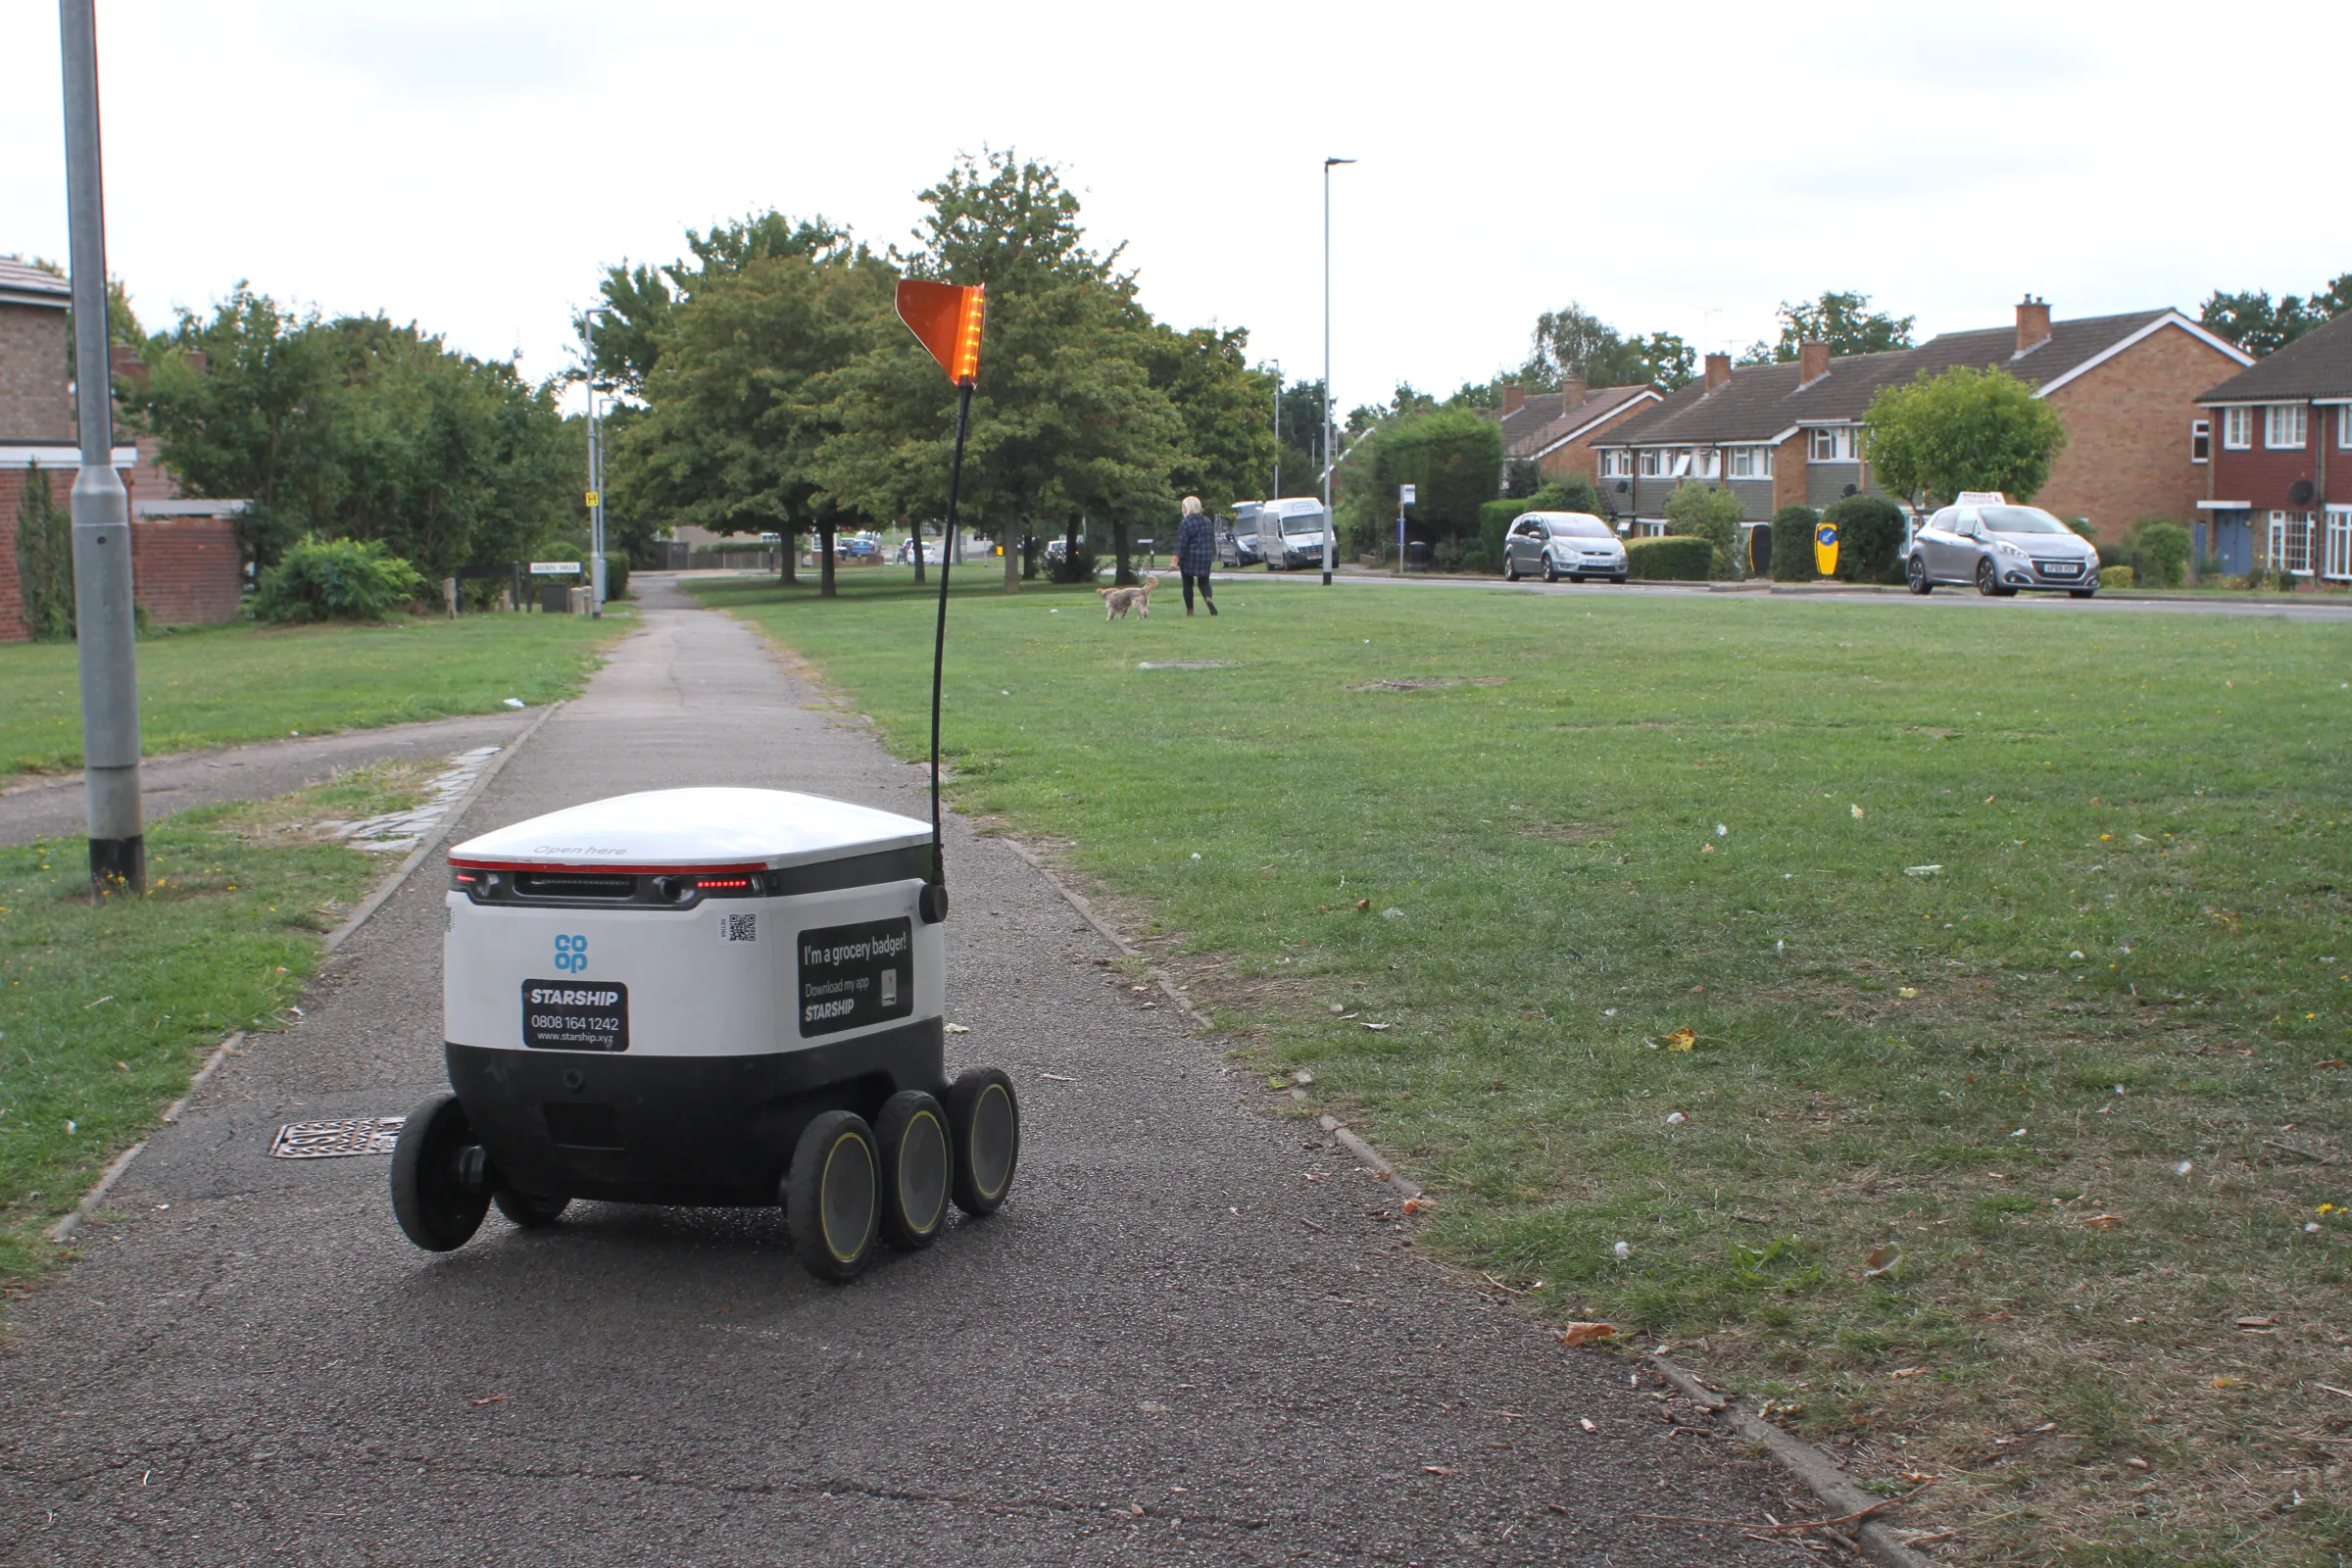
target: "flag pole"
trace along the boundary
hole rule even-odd
[[[940,778],[941,719],[945,631],[951,568],[956,547],[960,476],[965,448],[974,380],[966,378],[959,383],[956,426],[941,564],[935,629],[934,668],[931,699],[930,784],[934,857],[931,881],[924,890],[925,918],[935,921],[945,918],[947,902]]]

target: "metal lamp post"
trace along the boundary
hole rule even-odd
[[[1333,579],[1335,544],[1335,526],[1332,504],[1332,481],[1335,465],[1332,459],[1331,384],[1331,260],[1330,171],[1335,166],[1354,164],[1355,160],[1328,157],[1323,161],[1324,192],[1325,374],[1323,382],[1323,490],[1324,515],[1322,583],[1329,586]]]
[[[146,883],[140,775],[141,741],[137,703],[135,624],[127,493],[113,466],[112,396],[94,0],[60,0],[79,471],[70,496],[90,873],[95,898],[122,891],[143,895]]]
[[[606,599],[605,517],[602,491],[602,461],[601,426],[598,413],[594,341],[594,321],[599,315],[606,314],[603,308],[592,308],[583,315],[583,329],[587,352],[587,383],[588,480],[586,497],[591,522],[591,618],[600,618]]]
[[[1284,381],[1281,363],[1277,358],[1271,362],[1274,368],[1273,434],[1275,442],[1275,454],[1273,473],[1273,486],[1269,499],[1277,500],[1281,498],[1281,404]]]

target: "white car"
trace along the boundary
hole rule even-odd
[[[944,543],[939,539],[927,538],[922,541],[923,562],[928,564],[940,564],[944,560]],[[899,564],[911,564],[914,558],[915,542],[911,537],[901,542],[895,554],[894,561]]]
[[[1580,583],[1588,576],[1604,577],[1622,585],[1628,578],[1628,557],[1624,546],[1606,522],[1592,514],[1530,512],[1516,519],[1505,536],[1503,571],[1506,580],[1517,581],[1526,572],[1540,572],[1546,583],[1564,578]]]

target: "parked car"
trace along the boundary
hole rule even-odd
[[[1955,505],[1940,510],[1916,529],[1905,558],[1905,577],[1912,594],[1925,596],[1940,584],[1973,585],[1986,597],[2007,597],[2021,590],[2063,591],[2078,599],[2090,599],[2097,590],[2100,562],[2095,548],[2050,513],[2034,507],[2009,504],[1999,493],[1965,493]]]
[[[1328,515],[1318,498],[1289,498],[1265,503],[1257,516],[1257,547],[1270,571],[1320,565],[1324,559],[1326,535],[1330,532]],[[1332,543],[1336,563],[1337,541],[1334,537]]]
[[[1580,583],[1588,576],[1605,577],[1622,585],[1628,578],[1628,557],[1624,546],[1606,522],[1592,514],[1534,512],[1519,516],[1505,535],[1503,572],[1506,580],[1517,581],[1524,573],[1539,572],[1547,583],[1564,577]]]
[[[927,538],[922,541],[923,562],[928,564],[940,564],[945,559],[945,542],[936,538]],[[894,558],[898,564],[910,565],[914,559],[915,540],[910,537],[900,544]]]
[[[837,559],[879,559],[881,547],[878,535],[869,531],[836,534],[834,547]]]
[[[1258,501],[1238,502],[1229,509],[1230,516],[1220,527],[1217,544],[1217,558],[1220,564],[1233,567],[1254,564],[1263,559],[1258,540],[1258,519],[1264,505]]]

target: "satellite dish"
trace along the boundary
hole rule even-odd
[[[2307,478],[2294,480],[2287,489],[2287,498],[2291,504],[2298,506],[2308,505],[2312,500],[2315,493],[2313,482]]]
[[[1852,483],[1848,483],[1843,486],[1841,493],[1842,497],[1851,497],[1857,494],[1857,486]]]
[[[1623,479],[1619,479],[1615,485],[1616,492],[1622,494],[1627,492],[1629,488],[1629,482]]]

